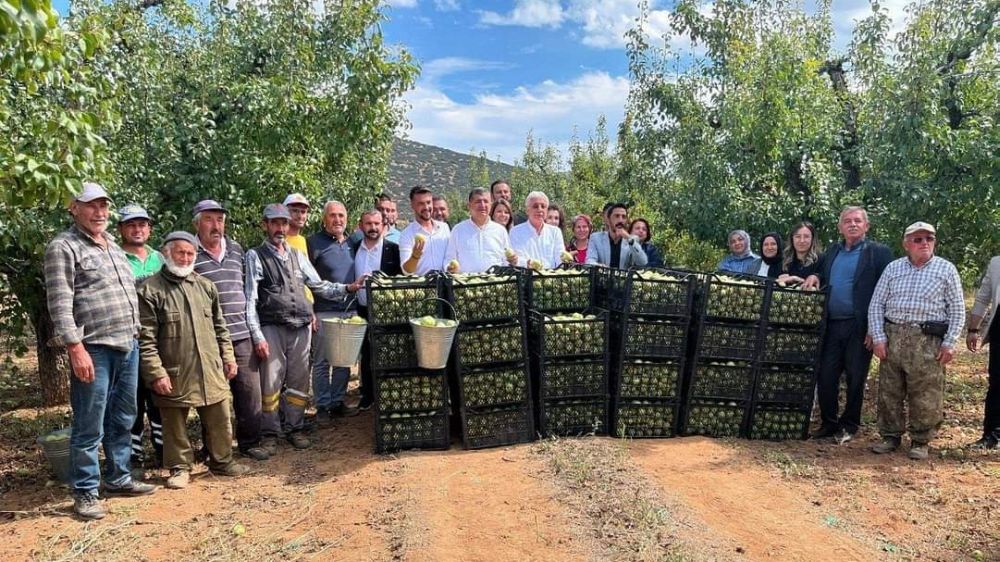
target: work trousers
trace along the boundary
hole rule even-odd
[[[235,434],[238,445],[242,451],[259,445],[261,434],[261,418],[262,414],[261,381],[251,339],[247,338],[232,343],[238,368],[236,377],[229,381],[236,421]]]
[[[817,388],[823,427],[838,427],[850,433],[856,433],[860,425],[865,386],[871,362],[872,353],[865,348],[864,341],[867,331],[859,329],[856,319],[828,320],[821,355],[821,363],[819,368]],[[843,411],[838,417],[840,381],[842,373],[846,379],[846,400]]]
[[[311,326],[293,327],[281,325],[263,325],[262,331],[269,348],[269,357],[260,363],[260,370],[262,401],[261,434],[265,437],[275,437],[283,433],[292,433],[303,429],[304,413],[309,401],[310,368],[309,363],[311,336]]]
[[[943,419],[943,405],[945,378],[945,368],[936,359],[942,341],[940,337],[923,334],[919,326],[886,323],[885,330],[888,340],[887,359],[880,362],[879,375],[879,398],[878,419],[880,433],[883,438],[901,438],[905,428],[914,443],[926,444],[932,440]]]
[[[137,409],[136,418],[131,430],[131,464],[133,468],[142,467],[145,462],[145,450],[143,444],[143,439],[145,432],[145,420],[143,416],[148,417],[150,429],[150,438],[154,450],[155,462],[155,467],[161,467],[163,460],[163,448],[162,421],[158,407],[153,402],[153,392],[140,381],[137,385]]]
[[[232,436],[230,400],[226,399],[217,403],[196,408],[202,427],[202,434],[208,455],[208,467],[212,470],[224,469],[233,462],[232,451]],[[187,419],[191,407],[162,407],[160,411],[163,422],[164,436],[164,464],[165,468],[190,471],[194,462],[194,457],[187,431]]]

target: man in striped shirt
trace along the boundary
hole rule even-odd
[[[244,292],[244,251],[238,243],[225,237],[226,216],[227,212],[217,201],[204,200],[195,205],[193,222],[197,233],[198,243],[195,271],[212,282],[218,290],[220,302],[233,345],[238,369],[236,377],[229,381],[236,419],[235,433],[239,450],[243,455],[256,460],[267,460],[270,454],[260,446],[262,406],[261,385],[246,317],[246,298]]]
[[[923,222],[915,222],[905,229],[903,247],[907,255],[892,262],[886,267],[875,288],[869,308],[869,329],[874,355],[880,359],[878,421],[882,442],[872,448],[873,452],[881,454],[892,452],[899,447],[903,432],[908,430],[911,440],[909,458],[919,460],[928,458],[928,447],[943,419],[942,407],[946,365],[953,357],[957,340],[965,321],[964,299],[958,272],[953,264],[935,255],[936,233],[934,226]],[[904,401],[907,405],[909,419],[907,423]]]

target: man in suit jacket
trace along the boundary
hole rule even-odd
[[[980,347],[980,341],[983,345],[990,343],[988,362],[988,388],[985,400],[983,437],[971,445],[975,449],[1000,449],[1000,334],[992,321],[995,317],[1000,299],[1000,256],[995,256],[991,260],[976,295],[967,332],[967,347],[974,352]]]
[[[402,274],[399,246],[383,237],[385,218],[381,211],[373,209],[363,213],[360,222],[360,227],[364,235],[363,239],[352,245],[352,255],[354,259],[354,276],[360,279],[378,271],[394,276]],[[371,368],[371,352],[369,338],[364,339],[360,366],[361,378],[361,399],[359,407],[364,410],[370,408],[374,401],[374,383]],[[364,289],[358,292],[358,315],[368,318],[367,295]]]
[[[637,237],[629,236],[627,229],[628,222],[627,215],[627,207],[619,202],[609,206],[605,214],[605,231],[592,234],[589,239],[586,264],[598,264],[623,269],[645,266],[648,262],[648,258]]]
[[[859,428],[865,386],[872,356],[871,338],[868,332],[868,310],[875,287],[882,273],[893,257],[887,246],[866,239],[869,223],[866,211],[860,207],[846,207],[841,213],[837,227],[844,240],[833,245],[821,256],[817,266],[817,274],[809,276],[802,285],[806,288],[828,286],[830,290],[827,301],[827,324],[818,376],[817,390],[822,419],[821,427],[812,435],[815,439],[834,437],[838,443],[843,444],[851,440]],[[846,375],[847,396],[843,412],[838,417],[840,377]]]

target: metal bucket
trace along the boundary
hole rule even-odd
[[[70,439],[70,429],[66,428],[51,432],[51,433],[38,437],[36,441],[43,449],[45,456],[49,463],[53,474],[62,482],[69,483],[71,476]],[[58,437],[53,440],[50,436]]]
[[[364,340],[368,324],[353,324],[327,318],[324,322],[324,341],[326,358],[333,367],[343,367],[348,368],[353,366],[357,363]]]
[[[458,328],[458,322],[453,326],[422,326],[413,318],[409,322],[413,331],[418,365],[425,369],[442,369],[446,367],[454,338]],[[424,299],[428,300],[439,300],[452,307],[445,299]]]

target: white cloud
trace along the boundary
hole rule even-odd
[[[386,4],[394,8],[414,8],[418,5],[418,0],[385,0]]]
[[[565,14],[560,2],[556,0],[516,0],[515,5],[511,12],[505,15],[490,11],[480,12],[480,22],[486,25],[507,26],[542,27],[558,28],[563,21]]]
[[[435,8],[439,11],[455,11],[459,9],[460,5],[458,0],[434,0]]]
[[[613,136],[621,120],[629,86],[627,77],[612,76],[604,72],[587,72],[567,82],[544,81],[537,84],[517,87],[512,91],[480,94],[467,103],[456,101],[443,92],[434,82],[422,79],[416,88],[405,96],[411,107],[408,115],[412,128],[407,135],[415,141],[440,146],[464,153],[472,149],[485,150],[490,157],[497,157],[506,162],[512,162],[522,155],[526,136],[530,130],[539,142],[556,145],[565,151],[575,126],[584,134],[593,128],[600,114],[607,116],[609,134]],[[461,65],[450,62],[439,65],[453,70]],[[426,66],[434,66],[437,61],[433,61]]]
[[[870,16],[872,12],[868,0],[833,0],[831,8],[831,16],[834,28],[834,48],[845,49],[852,39],[852,34],[857,22]],[[890,20],[890,25],[888,36],[890,40],[894,38],[896,34],[904,30],[907,17],[905,8],[914,2],[910,0],[879,0],[879,6],[884,8]],[[807,7],[815,8],[811,1]]]
[[[421,67],[421,81],[427,84],[436,84],[439,79],[445,76],[458,73],[508,69],[513,68],[514,64],[498,61],[488,61],[458,57],[446,57],[432,60]]]

